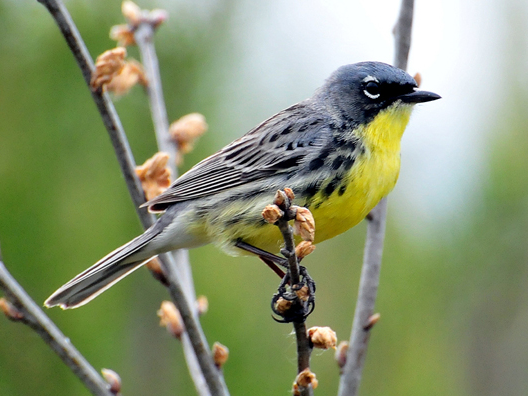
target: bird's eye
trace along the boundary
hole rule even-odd
[[[369,81],[365,86],[364,90],[363,91],[365,95],[371,99],[376,99],[380,97],[380,88],[378,83],[374,81]]]

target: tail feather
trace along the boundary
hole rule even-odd
[[[155,237],[156,233],[151,229],[128,243],[115,250],[100,260],[91,267],[86,270],[75,277],[52,294],[44,303],[46,307],[51,307],[59,305],[62,309],[76,308],[87,303],[110,287],[157,255],[156,253],[135,254],[144,247]]]

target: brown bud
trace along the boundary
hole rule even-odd
[[[172,302],[168,301],[163,301],[160,308],[157,313],[160,318],[160,326],[165,326],[170,334],[179,339],[180,339],[184,331],[184,327],[182,321],[181,316],[178,310]]]
[[[225,346],[219,343],[220,342],[216,342],[213,344],[212,353],[214,362],[217,367],[220,368],[227,362],[229,354],[229,349]]]
[[[283,314],[287,312],[291,307],[293,303],[292,301],[287,300],[282,297],[279,297],[275,303],[274,308],[275,311],[279,314]]]
[[[314,373],[312,373],[308,367],[298,374],[293,385],[293,395],[301,395],[300,388],[306,388],[311,385],[312,389],[316,389],[318,385],[318,382]]]
[[[132,26],[137,26],[141,22],[142,16],[142,11],[138,5],[131,1],[127,0],[123,1],[121,10],[123,15]]]
[[[420,87],[422,80],[421,74],[418,72],[414,75],[414,79],[416,82],[418,87]]]
[[[208,300],[206,296],[202,295],[198,297],[196,301],[196,306],[199,317],[200,316],[204,315],[208,310]]]
[[[335,359],[337,363],[341,370],[344,366],[345,366],[347,358],[347,352],[349,347],[349,343],[346,341],[341,341],[337,347],[336,351],[335,352]]]
[[[273,204],[278,205],[276,206],[281,206],[285,203],[287,196],[284,191],[278,190],[277,191],[274,197]]]
[[[272,206],[271,204],[266,206],[262,212],[262,215],[265,221],[271,224],[275,224],[284,214],[284,213],[278,206],[273,204]]]
[[[310,296],[310,292],[309,287],[305,285],[295,292],[297,296],[300,300],[305,302],[308,301],[308,300]]]
[[[2,297],[1,299],[0,297],[0,310],[4,313],[6,317],[10,319],[10,320],[17,321],[21,320],[24,316],[11,302],[6,299],[7,298]]]
[[[380,314],[379,313],[375,313],[369,317],[367,323],[364,327],[364,330],[368,331],[369,330],[378,322],[380,318]]]
[[[113,49],[106,51],[97,57],[95,64],[95,70],[92,75],[90,84],[92,89],[95,90],[110,82],[116,75],[120,73],[125,64],[124,59],[126,55],[126,49],[123,47],[118,47]]]
[[[101,371],[102,375],[105,380],[110,386],[110,392],[116,395],[120,393],[121,387],[121,379],[119,375],[114,371],[110,369],[103,368]]]
[[[311,243],[313,242],[307,241],[302,241],[296,246],[295,251],[296,255],[298,259],[301,259],[312,253],[315,249],[317,247]]]
[[[290,188],[284,188],[284,192],[291,202],[294,200],[295,196],[293,190]]]
[[[162,152],[158,152],[152,157],[146,161],[143,165],[136,167],[136,172],[141,182],[147,200],[150,200],[159,195],[170,186],[170,181],[171,173],[170,169],[166,166],[169,158],[168,154]]]
[[[337,340],[336,333],[329,327],[318,327],[316,326],[308,329],[307,334],[312,343],[315,348],[323,349],[325,350],[331,348],[335,349]]]
[[[178,144],[179,155],[188,153],[192,150],[197,139],[207,131],[208,127],[204,116],[199,113],[191,113],[182,117],[171,124],[169,128],[169,132],[173,140]],[[179,157],[179,161],[181,161],[181,157]]]
[[[294,234],[299,235],[305,241],[313,242],[315,235],[315,221],[312,215],[308,208],[295,206],[291,208],[296,210],[296,215],[293,227],[294,231]]]
[[[138,83],[144,86],[148,85],[146,76],[142,66],[140,63],[134,60],[125,62],[123,68],[104,86],[108,91],[120,96],[125,94],[134,86]]]
[[[125,25],[118,25],[112,26],[111,30],[109,35],[111,39],[117,41],[117,45],[120,47],[124,47],[135,44],[134,32],[129,25],[123,24]]]

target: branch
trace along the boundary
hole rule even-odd
[[[144,66],[148,82],[147,90],[152,117],[159,150],[167,153],[170,157],[168,162],[175,179],[177,177],[176,160],[176,153],[177,147],[175,143],[171,138],[169,134],[169,126],[159,70],[159,64],[154,44],[154,36],[155,28],[149,20],[145,20],[138,25],[134,33],[134,37],[139,49],[143,66]]]
[[[291,200],[289,196],[284,192],[288,189],[284,191],[278,191],[276,196],[274,202],[280,209],[284,211],[284,215],[278,219],[277,225],[284,239],[285,245],[281,252],[287,259],[288,263],[288,273],[285,277],[289,277],[291,288],[294,292],[301,281],[300,276],[300,270],[295,249],[295,243],[293,235],[293,230],[288,221],[296,217],[295,212],[292,213]],[[312,346],[308,337],[305,321],[306,317],[303,312],[300,319],[293,319],[293,325],[296,336],[297,348],[297,358],[298,374],[305,370],[310,368],[310,358],[312,350]],[[313,396],[313,386],[303,386],[298,388],[300,396]],[[290,309],[295,310],[295,306],[301,306],[302,304],[299,297],[294,294],[295,298]]]
[[[50,347],[63,361],[94,395],[102,395],[111,396],[114,394],[110,390],[110,386],[88,362],[80,352],[75,348],[71,342],[45,314],[17,282],[8,271],[3,262],[0,253],[0,289],[2,289],[8,299],[18,311],[18,315],[12,319],[24,323],[33,329]]]
[[[413,17],[414,0],[402,0],[402,2],[399,16],[394,28],[395,47],[394,66],[406,71],[411,41]]]
[[[140,11],[144,16],[138,26],[134,26],[134,39],[139,49],[148,83],[147,90],[151,112],[159,151],[166,152],[169,156],[168,165],[174,178],[178,178],[178,171],[176,165],[176,155],[177,147],[175,141],[170,137],[168,120],[159,70],[159,64],[154,44],[154,34],[160,19],[154,20],[148,11]],[[173,259],[170,268],[163,267],[168,281],[171,282],[167,272],[173,274],[180,282],[185,297],[188,302],[196,300],[194,285],[188,252],[186,249],[172,252]],[[199,396],[210,396],[205,377],[200,368],[199,358],[196,356],[190,334],[184,333],[181,338],[184,354],[189,370]],[[172,298],[177,299],[178,292],[169,287]],[[180,314],[184,315],[179,304],[177,304]],[[219,371],[218,376],[223,380]],[[198,337],[205,337],[201,333]],[[194,320],[198,320],[195,315]]]
[[[94,91],[90,90],[110,137],[125,180],[139,217],[144,228],[150,227],[154,222],[154,216],[139,207],[145,200],[143,191],[135,172],[135,162],[119,118],[108,95],[100,90]],[[171,283],[169,287],[174,302],[180,311],[194,350],[210,391],[212,395],[227,395],[228,392],[214,364],[202,330],[184,294],[182,284],[176,275],[171,270],[175,265],[171,256],[166,254],[161,256],[161,264]],[[60,0],[38,0],[47,8],[55,20],[76,60],[81,70],[86,83],[89,88],[91,76],[94,66],[90,55],[70,15]]]
[[[295,252],[295,244],[293,236],[293,229],[289,224],[287,216],[285,216],[278,220],[278,226],[283,236],[285,242],[285,246],[282,252],[288,259],[289,273],[292,288],[300,283],[300,272],[297,258]],[[301,320],[297,320],[293,321],[294,330],[296,334],[298,362],[298,373],[310,367],[310,357],[312,349],[307,335],[307,331],[304,318]]]
[[[353,396],[357,395],[365,361],[369,338],[371,329],[374,323],[374,307],[378,289],[386,222],[387,206],[387,199],[385,196],[370,213],[367,229],[367,235],[364,254],[364,258],[351,336],[345,364],[341,378],[338,396]],[[414,0],[402,0],[399,17],[394,29],[395,41],[395,66],[406,70],[411,40],[411,35]]]

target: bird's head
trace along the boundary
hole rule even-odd
[[[381,62],[361,62],[340,67],[327,79],[325,83],[316,93],[315,98],[322,101],[332,113],[356,124],[367,124],[375,118],[381,111],[393,106],[411,106],[415,104],[436,100],[441,96],[431,92],[418,90],[416,81],[403,70]]]

